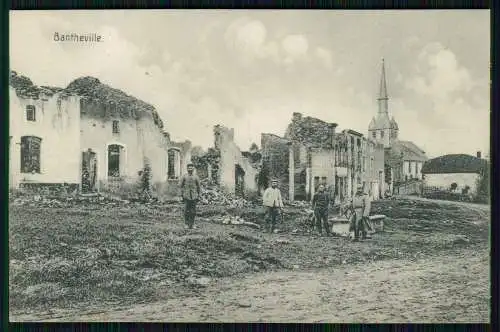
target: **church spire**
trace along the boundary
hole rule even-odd
[[[381,72],[380,89],[378,98],[377,98],[379,106],[379,114],[388,114],[388,99],[386,80],[385,67],[385,63],[383,58],[382,60],[382,68]]]

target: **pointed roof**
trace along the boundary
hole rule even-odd
[[[372,118],[369,125],[369,130],[376,129],[376,121],[375,117],[372,117]]]
[[[394,118],[395,117],[392,117],[391,122],[391,129],[395,129],[398,130],[399,128],[397,123]]]
[[[378,100],[386,100],[388,99],[387,88],[386,80],[385,67],[385,62],[383,58],[382,60],[382,65],[381,74],[380,87]]]
[[[373,129],[390,129],[391,127],[391,121],[389,117],[386,113],[382,113],[377,116],[375,128]]]

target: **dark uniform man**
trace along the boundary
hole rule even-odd
[[[321,235],[323,227],[327,235],[331,235],[331,231],[330,226],[328,220],[328,216],[330,200],[329,194],[325,190],[324,185],[319,185],[317,193],[313,196],[312,204],[315,216],[318,231]]]
[[[187,169],[188,173],[184,175],[181,179],[180,185],[182,194],[182,198],[185,204],[185,228],[192,229],[194,225],[194,221],[196,214],[196,206],[198,199],[199,201],[201,187],[200,185],[200,181],[197,175],[194,174],[194,164],[188,164]]]

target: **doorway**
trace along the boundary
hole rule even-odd
[[[243,197],[244,197],[245,187],[245,186],[244,180],[245,172],[242,167],[238,164],[236,164],[235,167],[235,192],[236,196]]]
[[[95,192],[96,188],[97,178],[97,156],[95,152],[90,149],[86,151],[82,152],[82,182],[81,184],[83,193],[88,193]]]

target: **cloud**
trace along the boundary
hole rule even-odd
[[[267,30],[264,24],[258,20],[251,20],[247,18],[241,18],[231,23],[226,30],[224,37],[228,48],[239,55],[241,62],[248,65],[252,60],[268,58],[278,61],[278,48],[276,43],[267,39]]]
[[[309,42],[306,36],[302,34],[290,34],[278,39],[270,36],[266,27],[262,21],[254,20],[245,17],[236,20],[231,23],[226,30],[224,36],[227,48],[238,56],[241,63],[245,65],[250,65],[256,60],[270,60],[276,65],[291,65],[300,60],[306,60],[310,59],[309,48]],[[328,67],[331,67],[331,52],[324,47],[318,47],[315,53],[318,59]]]
[[[299,35],[289,35],[284,38],[281,43],[282,48],[285,52],[285,63],[290,64],[294,62],[299,59],[304,59],[306,56],[308,51],[309,45],[307,38],[303,35],[297,34]]]
[[[46,17],[42,13],[17,13],[11,21],[10,67],[21,74],[29,76],[35,84],[65,87],[76,78],[84,76],[94,76],[103,82],[154,105],[167,124],[174,118],[179,118],[179,112],[191,106],[189,99],[191,90],[202,90],[203,75],[191,75],[190,68],[199,69],[194,63],[185,64],[185,59],[173,59],[166,48],[149,49],[150,53],[145,53],[135,44],[124,38],[117,28],[104,25],[98,25],[89,30],[101,34],[103,42],[89,45],[78,43],[62,43],[53,41],[53,32],[66,33],[87,33],[86,28],[71,23],[71,16],[58,16]],[[196,133],[197,129],[188,127],[186,129],[174,128],[187,137]],[[201,109],[212,107],[204,102]],[[33,56],[34,49],[37,55]],[[172,129],[167,125],[167,130]]]
[[[316,55],[324,65],[326,67],[329,69],[332,69],[333,67],[333,59],[332,52],[322,47],[317,47],[315,53]]]
[[[415,35],[411,36],[410,36],[403,41],[403,48],[410,50],[411,49],[416,46],[420,43],[420,38],[417,36],[413,36]]]
[[[444,48],[440,43],[432,43],[425,47],[418,56],[417,71],[421,73],[408,82],[409,86],[419,93],[433,97],[440,100],[448,98],[451,93],[459,91],[469,92],[475,84],[472,79],[470,74],[466,68],[460,66],[455,54],[451,50]]]
[[[36,84],[64,86],[77,77],[91,75],[112,86],[154,105],[164,120],[166,128],[176,140],[191,139],[195,145],[210,146],[213,142],[212,126],[218,123],[235,128],[235,140],[244,149],[252,142],[260,143],[260,132],[270,132],[282,135],[294,111],[338,123],[340,128],[351,128],[365,133],[370,119],[377,112],[376,97],[379,79],[380,42],[389,37],[392,45],[400,45],[400,50],[391,51],[387,69],[391,111],[399,122],[401,138],[415,141],[431,154],[475,151],[489,135],[489,102],[485,42],[476,41],[479,51],[471,50],[472,37],[444,31],[427,35],[423,28],[416,37],[413,22],[405,34],[394,34],[394,25],[379,26],[380,32],[363,37],[374,28],[370,16],[356,20],[339,22],[326,14],[310,16],[300,14],[300,18],[247,12],[247,17],[235,19],[240,14],[226,13],[209,15],[160,13],[150,14],[127,12],[126,16],[108,12],[104,15],[98,13],[42,12],[11,12],[11,68],[30,77]],[[85,46],[72,43],[55,43],[52,38],[55,31],[80,33],[97,32],[103,36],[105,42]],[[355,33],[344,33],[345,26],[352,26]],[[175,30],[186,31],[181,37]]]
[[[427,143],[430,150],[437,154],[437,149],[451,151],[472,153],[477,149],[487,149],[489,136],[484,134],[489,132],[489,111],[487,106],[484,102],[481,107],[477,107],[477,95],[473,93],[475,87],[485,87],[475,79],[465,67],[461,66],[455,54],[449,49],[438,43],[432,43],[424,47],[418,55],[414,70],[415,75],[407,80],[406,87],[414,95],[413,100],[423,99],[429,102],[430,109],[417,109],[419,122],[427,127],[428,138],[422,137]],[[484,136],[483,143],[471,138],[480,133]],[[439,136],[439,144],[431,144]],[[468,101],[476,99],[473,103]],[[426,104],[421,103],[420,107]]]

